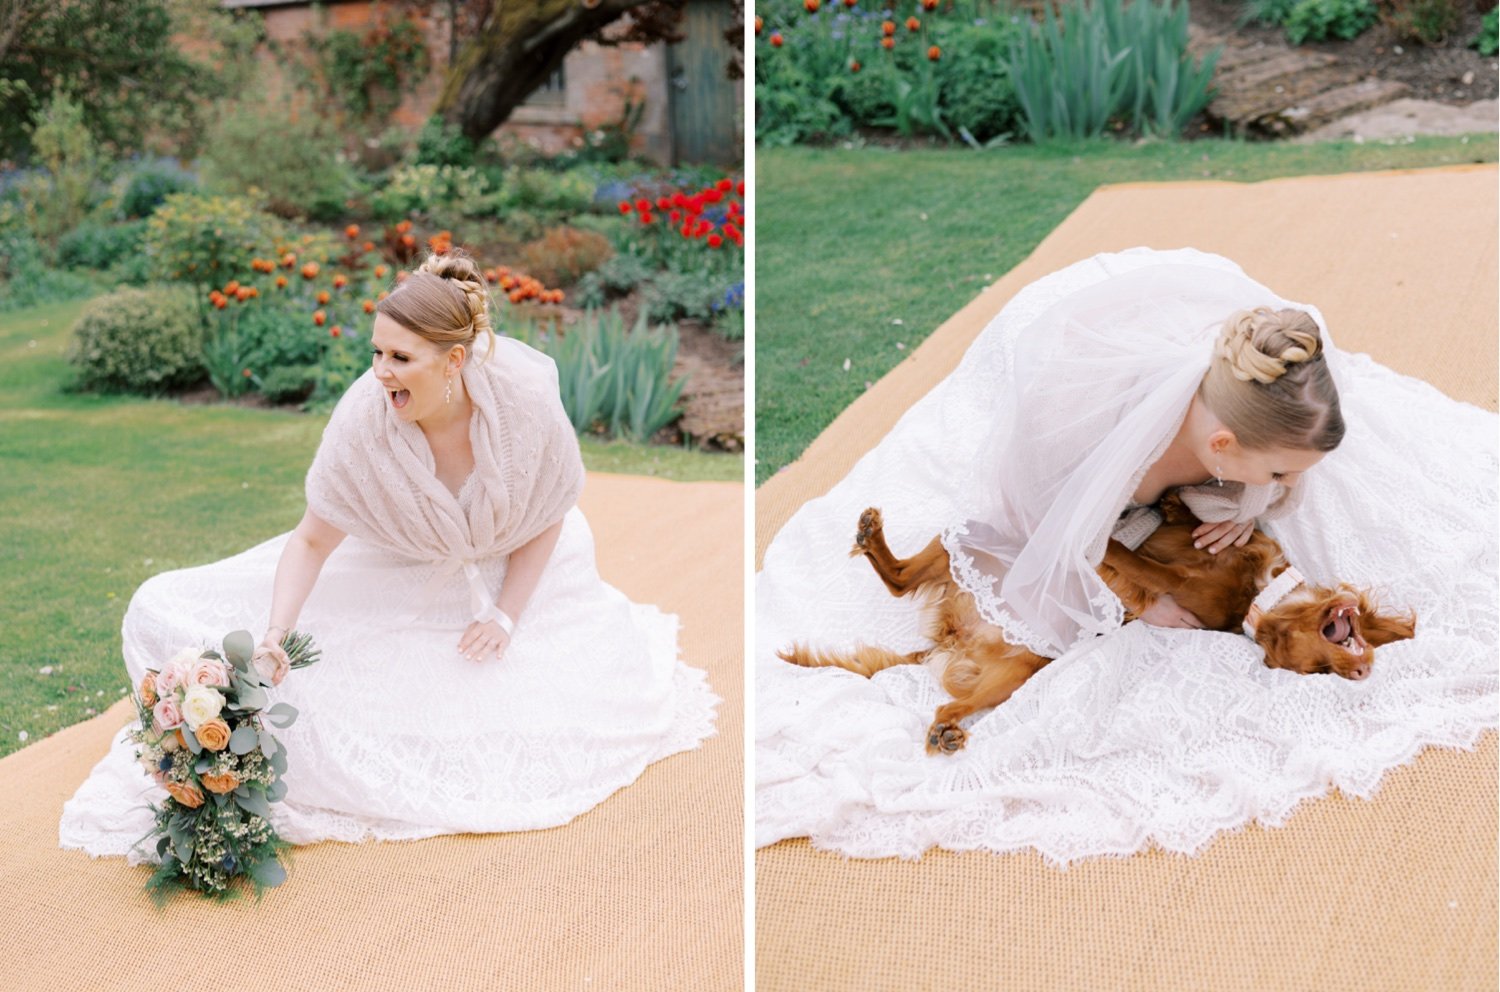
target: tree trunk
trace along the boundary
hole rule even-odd
[[[497,0],[476,36],[463,41],[449,71],[436,111],[449,121],[458,124],[467,138],[478,143],[506,120],[519,105],[561,66],[565,56],[581,42],[648,0],[539,0],[533,3]]]

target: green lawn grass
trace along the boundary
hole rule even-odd
[[[1252,181],[1278,177],[1497,161],[1496,138],[1492,135],[1356,145],[1351,142],[1300,145],[1211,140],[1133,145],[1110,141],[1046,147],[1020,146],[982,153],[965,150],[815,149],[761,149],[756,156],[755,329],[755,444],[757,485],[791,462],[848,405],[953,313],[1024,258],[1099,185],[1113,182],[1202,179]]]
[[[5,521],[0,549],[0,757],[48,734],[92,715],[126,694],[119,629],[131,593],[153,573],[224,558],[293,527],[304,511],[303,480],[326,419],[320,416],[223,406],[187,406],[174,401],[71,394],[62,389],[71,376],[65,358],[70,328],[84,304],[76,301],[8,313],[0,317],[0,518]],[[689,480],[743,480],[743,457],[585,440],[583,457],[589,469]]]

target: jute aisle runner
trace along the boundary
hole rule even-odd
[[[0,760],[0,945],[7,950],[0,990],[258,989],[277,990],[738,990],[742,971],[742,658],[743,488],[735,484],[674,482],[590,474],[581,503],[596,536],[601,574],[628,595],[681,616],[683,659],[704,669],[720,698],[716,734],[700,747],[649,766],[640,779],[566,826],[535,832],[442,837],[409,843],[319,844],[295,850],[288,882],[263,898],[218,906],[182,896],[158,912],[140,891],[148,870],[56,848],[59,811],[128,718],[128,702]]]
[[[1497,987],[1497,736],[1490,732],[1473,752],[1431,749],[1387,776],[1373,802],[1335,795],[1304,804],[1283,829],[1250,828],[1216,839],[1204,854],[1191,858],[1152,851],[1121,859],[1093,859],[1059,872],[1034,855],[930,852],[918,862],[849,860],[814,850],[802,839],[760,850],[756,860],[756,968],[760,990],[910,990],[972,988],[1088,990],[1483,990]],[[1278,180],[1256,184],[1208,183],[1121,185],[1096,191],[1020,265],[966,306],[828,427],[798,462],[767,482],[756,495],[757,556],[800,504],[826,491],[929,389],[954,367],[971,341],[1016,291],[1041,276],[1099,252],[1189,246],[1226,255],[1281,295],[1319,305],[1340,346],[1426,380],[1455,398],[1496,410],[1497,320],[1497,170],[1478,167]]]

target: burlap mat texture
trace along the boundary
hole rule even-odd
[[[756,855],[756,985],[759,990],[910,990],[974,988],[1033,990],[1483,990],[1497,987],[1497,735],[1487,732],[1474,752],[1432,748],[1387,776],[1373,802],[1333,795],[1303,804],[1284,829],[1249,828],[1219,838],[1196,858],[1152,852],[1081,862],[1064,871],[1045,866],[1038,855],[931,852],[918,861],[850,860],[788,840]],[[1020,287],[1099,251],[1189,246],[1226,255],[1284,297],[1318,305],[1339,345],[1426,380],[1453,397],[1496,410],[1497,322],[1497,172],[1494,166],[1280,179],[1249,185],[1217,182],[1119,185],[1097,190],[1022,263],[947,321],[906,360],[847,409],[795,462],[756,491],[756,558],[795,509],[835,484],[911,405],[954,367],[971,341]]]
[[[249,898],[222,906],[182,896],[158,912],[141,891],[149,870],[56,848],[60,807],[106,751],[113,733],[128,720],[128,702],[0,760],[0,943],[7,951],[0,990],[262,989],[269,990],[587,990],[740,989],[743,981],[743,486],[723,483],[678,483],[591,473],[581,502],[596,536],[601,573],[629,596],[680,615],[682,658],[707,672],[720,704],[715,735],[697,749],[655,763],[636,781],[564,827],[522,833],[448,836],[407,843],[317,844],[295,850],[288,881],[257,904]]]

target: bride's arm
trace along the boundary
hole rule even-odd
[[[347,534],[316,516],[309,508],[291,535],[281,554],[274,580],[270,624],[262,643],[278,644],[288,631],[293,628],[327,558],[344,539]]]
[[[502,588],[496,606],[518,626],[526,606],[557,543],[564,522],[560,520],[511,554]],[[497,621],[471,623],[460,640],[459,652],[469,658],[500,657],[511,639]]]

